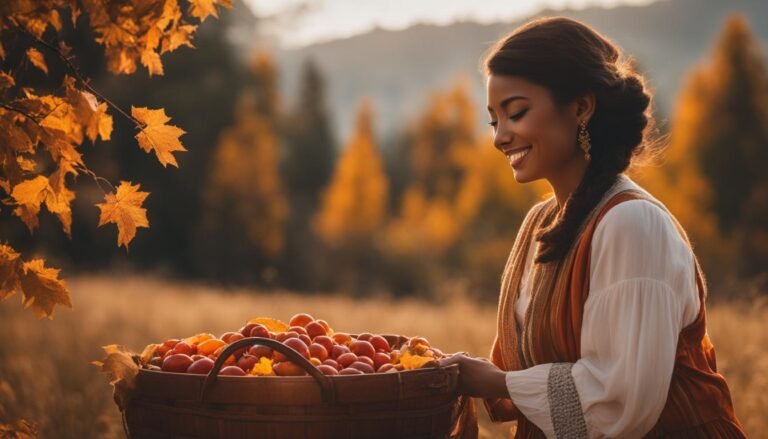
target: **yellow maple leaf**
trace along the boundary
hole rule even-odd
[[[135,387],[135,379],[139,372],[139,366],[132,353],[116,345],[109,345],[103,347],[108,356],[102,361],[94,361],[90,363],[100,367],[107,376],[114,388],[113,393],[113,398],[120,409],[124,410],[131,393]]]
[[[138,227],[149,227],[149,223],[146,215],[146,209],[141,206],[149,193],[138,190],[140,185],[133,185],[127,181],[121,181],[115,193],[106,194],[104,203],[95,204],[101,211],[98,227],[108,223],[115,223],[118,228],[118,246],[124,245],[127,249],[130,242],[135,236]]]
[[[154,75],[163,75],[164,73],[163,66],[159,54],[152,49],[147,49],[141,52],[141,61],[143,65],[147,68],[150,76]]]
[[[191,41],[193,35],[197,29],[197,25],[186,24],[178,25],[168,31],[161,41],[161,54],[174,50],[183,45],[193,48],[195,48]]]
[[[0,301],[12,295],[20,288],[18,276],[20,261],[20,254],[7,244],[0,244]]]
[[[55,305],[62,305],[72,309],[70,294],[64,281],[57,278],[61,269],[45,268],[43,259],[34,259],[23,263],[20,275],[20,282],[22,293],[22,301],[26,307],[31,307],[39,318],[47,317],[52,320],[52,315]]]
[[[107,104],[98,102],[96,96],[89,92],[77,88],[75,79],[67,75],[64,79],[67,98],[72,108],[76,120],[73,128],[79,131],[75,143],[82,143],[82,131],[84,131],[93,144],[96,140],[97,136],[101,136],[102,140],[109,140],[111,135],[112,127],[112,117],[107,114]]]
[[[261,357],[257,363],[253,367],[249,373],[256,376],[274,376],[275,374],[273,368],[273,360],[266,357]]]
[[[202,23],[209,15],[213,15],[214,17],[218,18],[218,13],[216,7],[217,0],[190,0],[190,4],[189,13],[193,16],[200,19]]]
[[[46,191],[50,189],[49,182],[46,177],[39,175],[36,177],[22,182],[13,187],[12,196],[18,204],[26,204],[36,206],[38,209],[40,205],[45,199],[46,195]]]
[[[160,162],[165,166],[169,164],[178,167],[176,160],[172,153],[175,151],[187,151],[179,140],[180,136],[186,133],[183,129],[172,125],[165,125],[170,119],[165,113],[164,109],[153,110],[146,108],[132,106],[132,116],[145,125],[142,129],[136,136],[140,146],[148,153],[154,150]]]
[[[42,53],[38,50],[34,48],[28,48],[26,54],[29,60],[33,65],[41,70],[47,74],[48,74],[48,70],[46,62],[44,57]]]
[[[18,205],[12,213],[21,218],[31,232],[37,227],[38,223],[37,215],[39,212],[41,203],[45,200],[51,189],[47,178],[43,176],[39,175],[35,178],[26,180],[14,186],[11,195],[15,200]]]
[[[48,193],[45,202],[49,211],[57,216],[61,222],[67,236],[71,239],[71,202],[75,197],[75,193],[66,187],[66,182],[65,178],[68,173],[79,174],[68,160],[62,159],[59,163],[59,168],[49,176],[49,184],[51,189]]]
[[[284,332],[288,330],[289,326],[283,322],[279,320],[271,318],[263,317],[262,317],[249,320],[248,323],[252,323],[261,324],[265,326],[269,330],[276,333]]]

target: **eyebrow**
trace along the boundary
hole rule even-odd
[[[500,107],[504,108],[506,105],[515,100],[522,99],[528,99],[527,97],[518,95],[513,95],[515,96],[510,96],[504,99],[500,102]],[[489,106],[487,107],[488,111],[492,111],[492,108]]]

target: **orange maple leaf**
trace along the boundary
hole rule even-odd
[[[26,180],[14,186],[11,195],[19,206],[13,210],[13,214],[21,218],[31,232],[37,227],[38,223],[37,215],[39,212],[41,203],[45,200],[50,190],[49,180],[45,176],[38,175],[36,178]]]
[[[117,345],[109,345],[103,347],[108,356],[102,361],[94,361],[90,363],[100,367],[102,371],[106,374],[114,388],[113,393],[113,398],[120,409],[124,410],[131,393],[135,386],[135,379],[139,372],[138,360],[133,353]]]
[[[214,17],[218,18],[218,13],[216,7],[217,0],[190,0],[190,4],[189,13],[193,16],[200,19],[202,23],[209,15],[213,15]]]
[[[176,126],[165,124],[171,119],[165,114],[164,109],[153,110],[146,108],[132,106],[132,116],[146,126],[136,135],[140,146],[148,153],[154,150],[158,158],[165,168],[168,164],[178,167],[176,160],[172,153],[175,151],[187,151],[179,140],[180,136],[186,133],[184,130]]]
[[[48,70],[46,62],[44,57],[42,53],[38,50],[34,48],[29,48],[26,52],[27,57],[33,65],[41,70],[47,74],[48,74]]]
[[[15,80],[12,76],[5,72],[0,71],[0,91],[2,91],[14,86],[15,84]]]
[[[7,439],[33,439],[38,437],[38,429],[37,424],[21,419],[11,424],[0,424],[0,438]]]
[[[47,317],[52,320],[53,307],[58,304],[72,309],[70,294],[64,281],[58,278],[59,269],[49,268],[45,268],[43,259],[34,259],[27,262],[23,263],[20,278],[20,282],[23,295],[22,300],[26,308],[31,306],[39,318]]]
[[[128,249],[128,245],[135,235],[137,227],[149,227],[149,223],[146,215],[146,209],[141,207],[142,204],[149,194],[148,192],[139,191],[140,185],[133,185],[127,181],[122,181],[115,193],[110,193],[105,195],[105,202],[95,205],[100,209],[101,213],[98,227],[108,223],[115,223],[118,228],[118,246],[124,245]]]
[[[0,247],[0,301],[12,295],[18,290],[20,289],[18,274],[21,262],[19,258],[21,255],[8,245],[2,244]]]

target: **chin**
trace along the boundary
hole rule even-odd
[[[538,179],[534,176],[530,175],[530,173],[523,169],[518,171],[513,168],[513,172],[515,180],[519,183],[527,183],[532,182]]]

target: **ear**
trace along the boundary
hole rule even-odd
[[[596,99],[594,93],[591,92],[578,97],[575,100],[575,116],[578,122],[585,121],[589,121],[594,113],[596,104]]]

